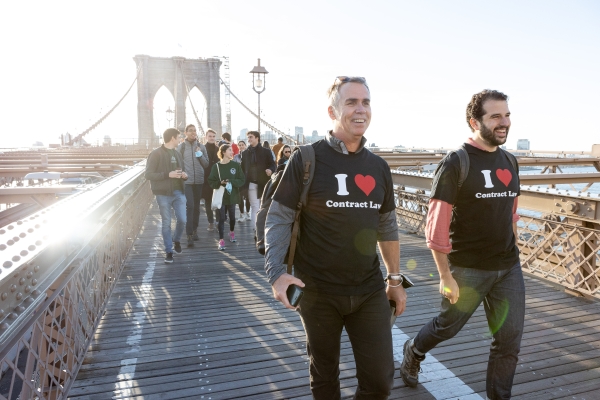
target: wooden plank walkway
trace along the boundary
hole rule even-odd
[[[73,400],[117,399],[310,399],[307,359],[302,325],[298,315],[275,302],[263,270],[264,259],[256,252],[249,222],[235,224],[239,240],[222,253],[217,250],[217,233],[206,231],[206,217],[201,215],[200,241],[193,250],[185,248],[172,265],[164,265],[158,208],[153,204],[125,267],[69,396]],[[526,277],[527,295],[526,327],[512,396],[519,399],[600,399],[600,303],[568,295],[548,284]],[[391,399],[462,399],[485,398],[485,373],[490,340],[484,313],[481,306],[463,331],[430,353],[439,362],[423,366],[422,384],[415,389],[405,387],[397,372]],[[437,289],[438,281],[434,263],[421,237],[402,233],[402,267],[417,285],[409,291],[408,309],[397,321],[393,332],[396,339],[414,336],[425,322],[438,313],[440,298]],[[344,398],[351,398],[356,386],[354,363],[348,340],[344,337],[341,356],[341,385]],[[395,348],[400,350],[403,342],[396,342]]]

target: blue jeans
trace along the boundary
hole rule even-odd
[[[186,201],[186,235],[192,235],[197,229],[199,224],[200,206],[200,202],[202,195],[202,190],[203,184],[184,184]]]
[[[173,242],[180,242],[186,223],[186,199],[182,191],[175,190],[172,196],[156,195],[156,199],[159,207],[162,221],[162,235],[166,253],[173,253]],[[172,218],[171,207],[175,211],[176,223],[176,227],[173,236],[171,230],[171,216]]]
[[[341,335],[344,326],[351,343],[355,361],[358,385],[354,398],[367,400],[387,399],[393,385],[394,365],[390,322],[391,310],[385,291],[381,290],[358,296],[339,296],[305,291],[300,303],[300,313],[307,337],[307,352],[310,359],[310,385],[314,400],[336,400],[341,398],[339,376]]]
[[[510,399],[514,375],[517,363],[524,323],[525,301],[525,289],[520,262],[511,268],[498,271],[491,271],[451,266],[451,272],[459,287],[459,300],[453,305],[444,297],[442,301],[440,314],[424,326],[414,339],[415,348],[422,353],[428,352],[439,343],[455,336],[462,328],[483,301],[489,328],[493,337],[490,348],[486,380],[487,397],[492,400],[503,399]]]

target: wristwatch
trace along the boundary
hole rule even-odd
[[[398,273],[396,274],[388,274],[385,279],[386,283],[389,280],[399,281],[400,283],[401,284],[404,280],[404,276],[402,273]]]

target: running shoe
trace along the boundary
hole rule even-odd
[[[236,242],[235,234],[234,231],[231,231],[229,234],[229,238],[230,242]]]
[[[223,239],[220,239],[219,242],[218,250],[222,251],[225,250],[226,246],[225,248],[225,243]]]
[[[174,244],[173,248],[175,253],[180,254],[182,253],[181,243],[179,242],[174,242]]]

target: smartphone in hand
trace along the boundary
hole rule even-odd
[[[393,327],[395,323],[396,319],[395,313],[396,309],[396,305],[395,301],[391,300],[389,300],[389,301],[391,312],[390,326]]]
[[[289,285],[286,291],[286,294],[289,302],[293,307],[297,307],[303,295],[303,292],[301,288],[296,285],[292,284],[293,285]]]

